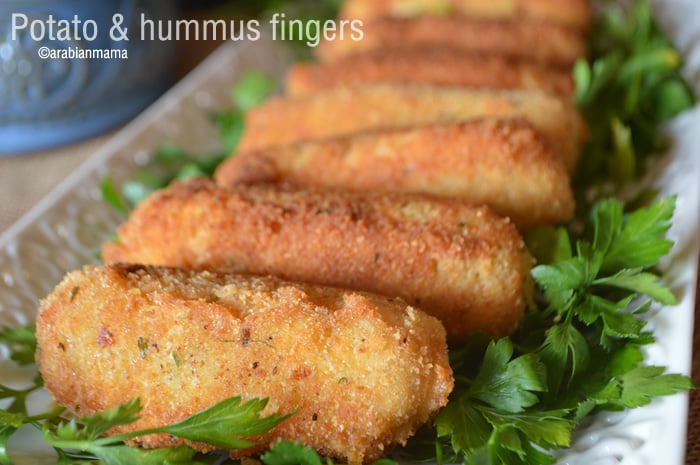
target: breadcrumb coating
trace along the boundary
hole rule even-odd
[[[291,97],[303,96],[340,86],[373,83],[421,83],[445,86],[497,89],[531,89],[552,93],[567,98],[572,97],[574,86],[570,70],[559,69],[492,54],[469,54],[441,48],[415,48],[408,51],[388,51],[366,52],[329,63],[299,63],[291,66],[287,73],[285,86],[287,95]]]
[[[295,98],[280,96],[271,98],[246,114],[245,127],[238,150],[246,150],[353,135],[368,132],[433,124],[456,122],[482,118],[524,118],[540,131],[564,159],[569,172],[573,172],[578,161],[581,145],[588,135],[581,116],[571,101],[539,91],[529,90],[497,90],[445,87],[421,84],[390,84],[380,83],[338,87],[304,97]]]
[[[285,279],[329,285],[399,297],[440,319],[446,325],[449,341],[460,345],[468,334],[481,330],[498,337],[516,330],[532,292],[533,285],[530,275],[532,260],[520,235],[512,223],[492,213],[488,208],[471,206],[459,201],[419,195],[301,189],[272,185],[245,185],[230,189],[217,186],[212,181],[203,178],[173,185],[143,201],[118,231],[118,242],[103,245],[103,257],[106,263],[129,262],[203,269],[225,269],[278,276]]]
[[[328,140],[295,144],[241,152],[222,163],[214,175],[218,183],[225,186],[255,182],[290,182],[298,186],[346,189],[355,191],[404,192],[420,192],[461,199],[476,204],[486,204],[497,213],[508,217],[523,231],[570,220],[574,212],[574,200],[569,177],[563,160],[532,125],[523,120],[482,119],[464,122],[382,131]]]
[[[470,53],[482,53],[497,54],[509,58],[531,61],[536,63],[564,68],[570,68],[578,58],[586,56],[587,50],[584,36],[579,32],[557,24],[531,21],[509,21],[459,16],[418,16],[404,18],[390,17],[380,18],[364,22],[362,27],[363,35],[362,40],[328,40],[321,42],[315,50],[316,55],[322,62],[330,62],[364,52],[383,50],[387,51],[396,50],[408,51],[424,47],[434,47]]]
[[[353,465],[369,462],[387,454],[393,445],[402,443],[445,404],[454,384],[448,360],[444,329],[438,321],[400,300],[371,294],[282,281],[273,278],[133,265],[116,265],[71,272],[43,302],[37,320],[38,360],[45,385],[59,404],[86,416],[140,397],[143,408],[139,421],[109,431],[115,434],[174,423],[230,397],[270,398],[262,415],[296,413],[275,428],[258,447],[230,452],[234,458],[259,453],[279,438],[301,442],[324,454]],[[172,446],[184,442],[169,435],[157,434],[138,438],[131,443],[150,448]],[[188,443],[200,451],[213,449],[204,444]]]

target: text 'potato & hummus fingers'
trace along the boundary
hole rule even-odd
[[[522,230],[567,221],[574,213],[574,201],[569,177],[562,159],[551,147],[540,133],[524,120],[500,120],[486,119],[440,125],[423,126],[364,134],[343,138],[296,144],[242,152],[226,160],[216,171],[215,178],[220,185],[229,186],[240,183],[288,181],[299,186],[390,192],[421,192],[462,199],[471,203],[488,205],[497,213],[508,217]]]
[[[299,63],[291,66],[287,72],[285,88],[287,95],[291,97],[303,96],[342,85],[355,85],[369,83],[421,83],[460,87],[474,87],[494,89],[533,89],[556,94],[571,99],[574,87],[570,70],[559,69],[492,54],[469,54],[441,48],[415,48],[407,51],[389,51],[367,52],[330,63]]]
[[[331,62],[363,52],[385,50],[397,50],[410,51],[417,47],[437,47],[470,53],[488,53],[563,68],[570,68],[577,59],[586,55],[586,45],[583,36],[578,32],[556,24],[524,21],[505,21],[471,18],[463,16],[423,16],[407,18],[382,18],[364,23],[362,40],[337,40],[323,41],[315,50],[316,55],[322,62]]]
[[[410,17],[424,15],[434,15],[438,16],[453,15],[463,15],[467,16],[515,21],[527,20],[556,23],[583,32],[589,28],[591,20],[591,8],[588,0],[507,0],[503,1],[485,0],[346,0],[343,4],[339,16],[346,19],[359,19],[364,21],[384,17]]]
[[[71,272],[43,302],[37,320],[38,360],[45,385],[59,404],[87,416],[139,398],[144,406],[137,422],[110,430],[112,434],[172,424],[230,397],[270,399],[262,415],[296,413],[275,428],[259,447],[230,452],[234,457],[252,455],[279,438],[301,442],[324,454],[356,465],[385,456],[391,446],[403,442],[445,405],[453,384],[444,331],[438,320],[396,298],[250,276],[127,265],[117,265]],[[170,447],[181,442],[166,434],[144,436],[133,441],[147,447]],[[212,450],[212,446],[189,444],[202,451]]]
[[[247,112],[244,130],[238,150],[248,150],[300,142],[324,139],[366,132],[431,124],[454,122],[487,117],[512,118],[525,118],[544,134],[563,158],[569,171],[573,172],[578,160],[581,142],[586,138],[585,124],[572,102],[540,91],[471,89],[413,84],[368,84],[356,86],[340,87],[301,98],[274,97]]]
[[[419,195],[410,195],[291,189],[273,185],[247,185],[229,189],[221,188],[205,178],[184,183],[177,183],[143,201],[118,231],[118,242],[103,245],[103,257],[106,262],[130,262],[198,268],[231,269],[401,297],[443,321],[451,343],[462,343],[466,335],[480,330],[496,336],[509,334],[516,329],[531,296],[533,284],[529,276],[532,260],[521,237],[512,223],[496,215],[486,208],[466,205],[462,202]]]

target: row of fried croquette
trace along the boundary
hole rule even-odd
[[[458,346],[470,332],[485,331],[497,337],[515,330],[532,295],[531,258],[516,225],[522,230],[566,220],[574,212],[568,177],[574,172],[586,127],[566,96],[571,84],[560,74],[549,76],[536,66],[554,69],[570,66],[587,22],[579,7],[584,0],[439,0],[347,0],[342,14],[360,17],[367,26],[367,42],[347,52],[329,42],[318,52],[324,61],[315,68],[290,72],[288,83],[316,81],[302,91],[269,100],[249,113],[239,151],[216,173],[216,181],[198,179],[175,184],[144,201],[118,230],[118,242],[103,245],[103,258],[112,265],[73,273],[43,302],[38,319],[39,361],[46,385],[61,405],[87,413],[100,411],[140,396],[145,408],[138,422],[119,431],[171,423],[232,395],[270,398],[265,414],[297,412],[255,448],[231,452],[233,458],[257,453],[277,438],[300,441],[333,458],[357,465],[383,456],[414,433],[445,404],[454,382],[447,358],[447,341]],[[460,72],[495,50],[491,68],[508,77],[491,82],[487,72],[458,79],[445,73]],[[451,24],[455,31],[470,27],[447,51],[435,51],[449,35],[438,32],[430,40],[425,24]],[[441,69],[416,73],[393,71],[410,52],[422,49],[423,62]],[[147,436],[135,442],[146,447],[170,446],[178,438]],[[369,33],[379,22],[396,25],[396,31]],[[351,70],[353,63],[363,63],[349,80],[340,70]],[[436,4],[449,15],[432,18]],[[522,38],[537,36],[537,42],[523,47]],[[376,49],[388,42],[390,53]],[[189,444],[205,452],[210,446]],[[147,263],[123,266],[114,262]]]
[[[415,82],[439,85],[467,86],[494,89],[531,89],[554,93],[567,98],[571,97],[573,85],[570,69],[576,59],[586,54],[583,34],[590,20],[590,7],[587,0],[568,0],[557,2],[549,0],[508,0],[495,2],[486,0],[440,0],[436,1],[414,0],[353,0],[345,3],[341,16],[363,23],[363,40],[336,40],[323,42],[318,54],[322,62],[301,64],[292,67],[287,77],[286,90],[291,95],[301,95],[343,84],[378,82],[398,83]]]
[[[571,66],[586,51],[583,33],[591,15],[586,0],[572,0],[560,5],[548,1],[524,2],[513,0],[493,3],[474,0],[443,1],[445,10],[437,17],[429,2],[389,0],[374,2],[346,1],[341,16],[366,20],[363,39],[326,41],[319,48],[320,62],[292,65],[286,77],[285,95],[274,98],[249,113],[237,155],[223,164],[215,178],[224,185],[254,182],[290,182],[303,187],[332,187],[342,189],[431,193],[486,205],[509,218],[523,231],[567,221],[574,215],[574,204],[571,183],[588,131],[572,100]],[[463,15],[472,10],[481,14]]]
[[[515,222],[523,230],[567,220],[575,209],[567,173],[573,171],[585,132],[581,118],[571,103],[553,94],[522,90],[493,92],[482,89],[382,83],[335,87],[303,97],[279,96],[250,111],[238,154],[218,169],[215,178],[222,187],[193,183],[177,186],[145,203],[119,231],[120,244],[105,246],[104,259],[174,266],[223,267],[399,296],[437,315],[448,324],[450,341],[457,344],[468,333],[482,330],[494,335],[509,334],[518,323],[532,289],[527,275],[531,261],[516,229],[480,208],[478,217],[484,227],[468,241],[485,245],[492,239],[508,249],[510,259],[504,260],[497,246],[466,247],[471,229],[444,235],[442,242],[419,247],[427,256],[420,256],[400,241],[417,242],[416,236],[432,234],[431,227],[441,228],[446,217],[433,213],[432,217],[420,218],[426,232],[415,233],[413,224],[397,223],[395,214],[422,194],[435,195],[420,198],[428,211],[440,212],[447,197],[464,204],[463,219],[450,217],[448,228],[475,223],[468,212],[473,204],[484,205]],[[452,268],[461,276],[446,272],[442,252],[456,248],[468,250]],[[465,270],[473,270],[478,282],[464,278]],[[499,284],[508,283],[513,293],[501,292]],[[419,263],[417,270],[400,265],[409,261]],[[397,228],[411,232],[406,235],[394,235]],[[373,209],[367,205],[383,202],[387,204]],[[467,288],[479,289],[479,293],[464,293]],[[290,183],[296,187],[278,186],[273,183]],[[308,213],[325,210],[326,216]],[[264,186],[246,186],[264,181]],[[325,192],[334,189],[352,192]],[[413,198],[400,195],[413,192]],[[204,211],[196,205],[209,205]]]
[[[533,139],[528,151],[534,158],[552,150],[559,155],[550,163],[566,168],[558,181],[565,189],[570,189],[570,179],[566,172],[573,172],[578,161],[581,145],[587,134],[584,122],[572,102],[547,93],[523,90],[493,91],[477,88],[443,87],[418,83],[404,84],[373,83],[354,86],[342,86],[301,98],[282,96],[272,98],[246,115],[246,126],[237,153],[222,165],[237,163],[238,155],[254,150],[263,157],[266,150],[286,145],[290,151],[300,149],[305,142],[327,142],[334,139],[347,139],[349,144],[354,144],[357,138],[369,133],[377,133],[376,142],[370,149],[371,158],[365,168],[368,172],[385,162],[383,138],[387,131],[402,129],[409,132],[422,126],[437,125],[489,118],[503,120],[522,119],[546,137]],[[455,173],[455,167],[444,161],[444,152],[429,152],[437,169]],[[320,176],[335,177],[335,173],[325,171],[323,164],[315,167]],[[492,187],[507,190],[510,186],[505,184]],[[513,168],[504,164],[500,169],[505,172]],[[422,147],[415,147],[414,152],[425,152]],[[336,186],[341,189],[346,187],[338,180]],[[297,155],[299,162],[304,162],[303,155]],[[228,179],[233,184],[238,179]]]

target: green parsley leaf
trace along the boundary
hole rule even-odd
[[[592,214],[594,221],[594,235],[592,245],[594,249],[599,251],[605,255],[619,235],[622,229],[624,210],[624,205],[620,202],[614,199],[603,199],[594,205]]]
[[[276,90],[278,86],[278,80],[258,70],[251,70],[242,74],[233,87],[231,91],[231,98],[237,108],[243,112],[247,111],[263,102],[266,98]]]
[[[222,401],[215,405],[201,412],[197,413],[178,423],[157,429],[157,432],[164,432],[188,440],[210,444],[219,448],[228,449],[237,449],[249,447],[256,443],[247,440],[240,439],[240,437],[250,437],[264,434],[292,415],[271,415],[262,419],[259,415],[267,404],[267,399],[253,399],[241,404],[241,397],[233,397]]]
[[[241,110],[232,110],[218,113],[215,116],[215,121],[217,125],[222,143],[223,149],[223,153],[228,155],[233,154],[243,133],[245,121],[244,114]]]
[[[0,344],[6,346],[10,351],[10,359],[21,365],[27,365],[35,363],[35,359],[34,355],[36,351],[37,344],[35,334],[35,325],[31,324],[26,326],[10,327],[6,326],[0,329]]]
[[[78,451],[92,455],[108,465],[124,465],[134,463],[154,464],[171,463],[190,463],[195,453],[191,448],[183,446],[151,450],[123,445],[124,441],[149,434],[164,433],[183,439],[208,444],[221,449],[235,449],[246,448],[256,444],[253,440],[244,439],[263,435],[291,415],[272,415],[261,418],[260,413],[266,406],[268,400],[254,399],[242,403],[240,397],[234,397],[222,401],[175,424],[109,436],[101,436],[108,430],[116,426],[129,424],[137,420],[141,405],[138,399],[90,416],[57,423],[49,422],[44,424],[42,431],[45,441],[59,451]]]
[[[22,415],[14,414],[6,411],[0,410],[0,465],[11,465],[10,459],[7,453],[7,444],[10,438],[25,422],[25,417]]]
[[[609,339],[614,338],[620,338],[633,339],[640,335],[641,329],[645,326],[645,322],[638,319],[629,314],[619,312],[611,311],[602,314],[602,320],[604,324],[600,342],[603,347],[610,347],[610,343]]]
[[[532,275],[544,291],[545,297],[553,308],[560,312],[565,311],[569,306],[573,299],[575,290],[585,286],[586,282],[586,264],[581,257],[572,257],[572,258],[556,263],[549,265],[538,265],[531,270]]]
[[[75,422],[68,423],[71,435],[67,436],[61,432],[61,426],[56,434],[64,439],[69,438],[87,437],[91,440],[97,439],[110,429],[115,427],[129,424],[138,420],[142,406],[138,398],[116,407],[90,416],[85,416],[80,418],[80,423],[83,427],[78,435]]]
[[[571,383],[575,377],[588,368],[590,359],[589,347],[585,338],[577,328],[570,323],[554,324],[548,331],[544,342],[539,350],[540,357],[547,367],[548,392],[545,396],[556,397],[565,378],[567,385]]]
[[[43,386],[43,381],[38,373],[34,380],[34,383],[27,387],[22,389],[14,389],[4,385],[0,384],[0,399],[12,399],[12,401],[5,411],[14,414],[27,415],[27,410],[26,401],[29,394],[39,389]]]
[[[138,204],[152,193],[156,188],[153,184],[149,184],[141,181],[133,180],[127,180],[122,185],[122,192],[124,197],[130,208],[132,208]]]
[[[112,447],[94,448],[95,455],[106,465],[125,465],[129,464],[150,465],[172,464],[173,465],[192,465],[196,451],[186,446],[179,446],[171,448],[145,449],[124,445],[117,445]]]
[[[673,242],[663,237],[671,225],[671,221],[675,207],[676,197],[672,196],[657,201],[647,208],[640,208],[629,215],[619,227],[619,232],[612,240],[605,254],[602,269],[606,271],[623,269],[646,268],[656,265],[662,257],[670,251]],[[619,222],[619,218],[609,220]],[[615,202],[611,200],[607,202]]]
[[[288,441],[280,439],[271,445],[268,451],[261,455],[260,460],[266,465],[323,465],[323,461],[319,455],[313,448],[306,446],[299,442]],[[388,459],[380,459],[371,463],[371,465],[398,465],[395,461]],[[326,458],[326,465],[333,465],[332,459]]]
[[[492,341],[487,345],[478,371],[473,380],[463,379],[467,389],[456,389],[447,406],[440,411],[435,420],[436,433],[439,438],[448,438],[454,451],[464,455],[464,463],[521,463],[553,463],[553,458],[536,447],[548,448],[568,445],[574,423],[566,418],[568,410],[543,411],[533,407],[542,402],[538,395],[547,389],[545,367],[536,352],[514,356],[515,349],[510,339]],[[459,381],[462,372],[471,371],[465,364],[471,355],[463,353],[458,362],[461,369],[456,374]]]
[[[568,232],[565,227],[542,227],[530,232],[527,237],[527,246],[529,250],[539,264],[549,264],[563,261],[571,258],[572,254],[571,243]]]
[[[638,0],[627,10],[618,4],[607,4],[595,22],[590,37],[590,61],[581,59],[574,65],[575,99],[588,124],[591,136],[585,148],[577,174],[576,183],[582,187],[613,180],[619,187],[643,171],[645,158],[663,148],[666,140],[657,128],[658,124],[693,106],[694,98],[690,88],[679,73],[681,62],[679,55],[654,22],[649,2]]]
[[[322,460],[315,450],[298,442],[294,442],[278,440],[260,458],[263,463],[267,465],[322,465]]]
[[[117,211],[125,215],[128,214],[129,210],[115,185],[113,179],[109,176],[105,176],[102,181],[101,186],[101,192],[103,200]]]
[[[651,105],[655,110],[657,118],[663,122],[686,110],[693,107],[694,103],[693,93],[687,82],[681,79],[669,79],[660,83],[655,93],[649,97],[652,99]]]
[[[688,377],[677,374],[664,374],[666,368],[658,366],[638,366],[611,380],[607,388],[600,393],[610,394],[597,400],[601,403],[608,404],[608,409],[612,406],[620,408],[635,408],[649,404],[653,397],[670,395],[693,388],[694,384]]]
[[[522,432],[528,440],[546,449],[551,449],[557,447],[565,447],[570,444],[571,434],[574,424],[570,419],[565,418],[569,411],[564,410],[540,411],[531,411],[524,413],[512,413],[504,412],[499,408],[492,408],[481,406],[479,410],[487,421],[495,427],[512,427]]]
[[[484,357],[482,367],[469,389],[470,396],[507,412],[518,413],[538,402],[538,397],[532,392],[541,392],[546,390],[544,367],[535,354],[525,354],[511,360],[513,353],[513,346],[510,340],[505,338],[489,344]]]
[[[663,367],[647,366],[641,365],[644,358],[638,345],[626,344],[610,352],[607,358],[599,357],[595,358],[598,362],[589,376],[573,389],[568,395],[568,399],[563,402],[568,405],[577,405],[577,421],[594,410],[619,410],[625,408],[635,408],[648,404],[652,397],[672,394],[697,387],[688,377],[675,374],[665,374]]]
[[[475,407],[473,402],[469,397],[468,393],[463,393],[451,399],[448,405],[441,410],[434,421],[438,437],[449,437],[453,450],[458,452],[471,453],[486,444],[490,437],[493,429],[480,412]]]
[[[635,269],[624,269],[611,276],[593,280],[593,285],[603,285],[612,286],[642,294],[646,294],[651,298],[665,305],[675,305],[677,302],[675,297],[668,288],[659,284],[659,276],[653,273],[647,272],[642,272],[640,268]]]

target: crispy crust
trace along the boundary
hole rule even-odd
[[[247,113],[245,129],[239,145],[240,151],[350,135],[364,132],[470,120],[483,117],[525,118],[546,136],[552,145],[563,157],[571,173],[578,162],[581,142],[586,139],[586,128],[581,116],[571,101],[538,91],[514,91],[459,88],[414,84],[366,84],[358,86],[339,87],[302,98],[274,97]]]
[[[588,0],[348,0],[344,4],[339,17],[349,19],[360,19],[364,21],[384,17],[410,17],[422,15],[462,15],[475,17],[519,21],[524,20],[550,22],[571,28],[578,31],[587,31],[591,21],[591,8]]]
[[[316,55],[324,62],[330,62],[362,52],[381,50],[413,50],[417,47],[437,47],[472,53],[488,53],[502,55],[509,58],[526,60],[569,69],[578,58],[586,55],[586,47],[584,37],[578,32],[556,24],[524,21],[508,21],[473,18],[461,16],[421,16],[409,18],[380,18],[363,23],[363,40],[351,40],[347,38],[340,40],[323,41],[315,50]]]
[[[139,397],[144,407],[138,422],[111,430],[111,434],[171,424],[236,394],[244,398],[270,398],[263,414],[298,412],[275,429],[260,447],[232,452],[232,456],[247,456],[263,449],[278,438],[303,442],[324,454],[356,465],[384,456],[392,445],[403,442],[446,403],[454,382],[448,361],[444,330],[437,320],[399,300],[375,295],[249,276],[137,266],[116,265],[73,272],[43,301],[37,320],[38,358],[45,385],[59,403],[83,414],[93,414]],[[150,435],[134,441],[148,447],[169,447],[181,442],[167,435]],[[207,452],[211,447],[194,443],[195,448]]]
[[[529,273],[532,263],[522,239],[513,225],[482,207],[473,207],[460,202],[417,195],[400,195],[293,189],[270,185],[239,186],[235,189],[220,188],[204,178],[190,182],[176,184],[144,201],[119,229],[119,243],[104,244],[103,256],[106,262],[131,262],[197,268],[226,268],[401,297],[440,319],[445,324],[451,343],[460,344],[466,335],[481,330],[499,337],[516,330],[532,291]]]
[[[388,192],[421,192],[464,199],[474,204],[486,204],[499,214],[510,217],[522,231],[571,219],[574,211],[574,201],[569,178],[563,160],[527,121],[486,119],[457,123],[393,130],[324,141],[298,144],[238,153],[220,165],[215,174],[218,184],[231,186],[239,183],[288,181],[300,186]]]
[[[289,97],[303,96],[342,85],[355,85],[367,83],[420,83],[460,87],[473,87],[495,89],[533,89],[556,94],[570,99],[574,88],[570,71],[515,60],[492,54],[472,54],[437,48],[415,48],[409,51],[388,51],[366,52],[330,63],[301,63],[291,66],[286,77],[286,92]]]

